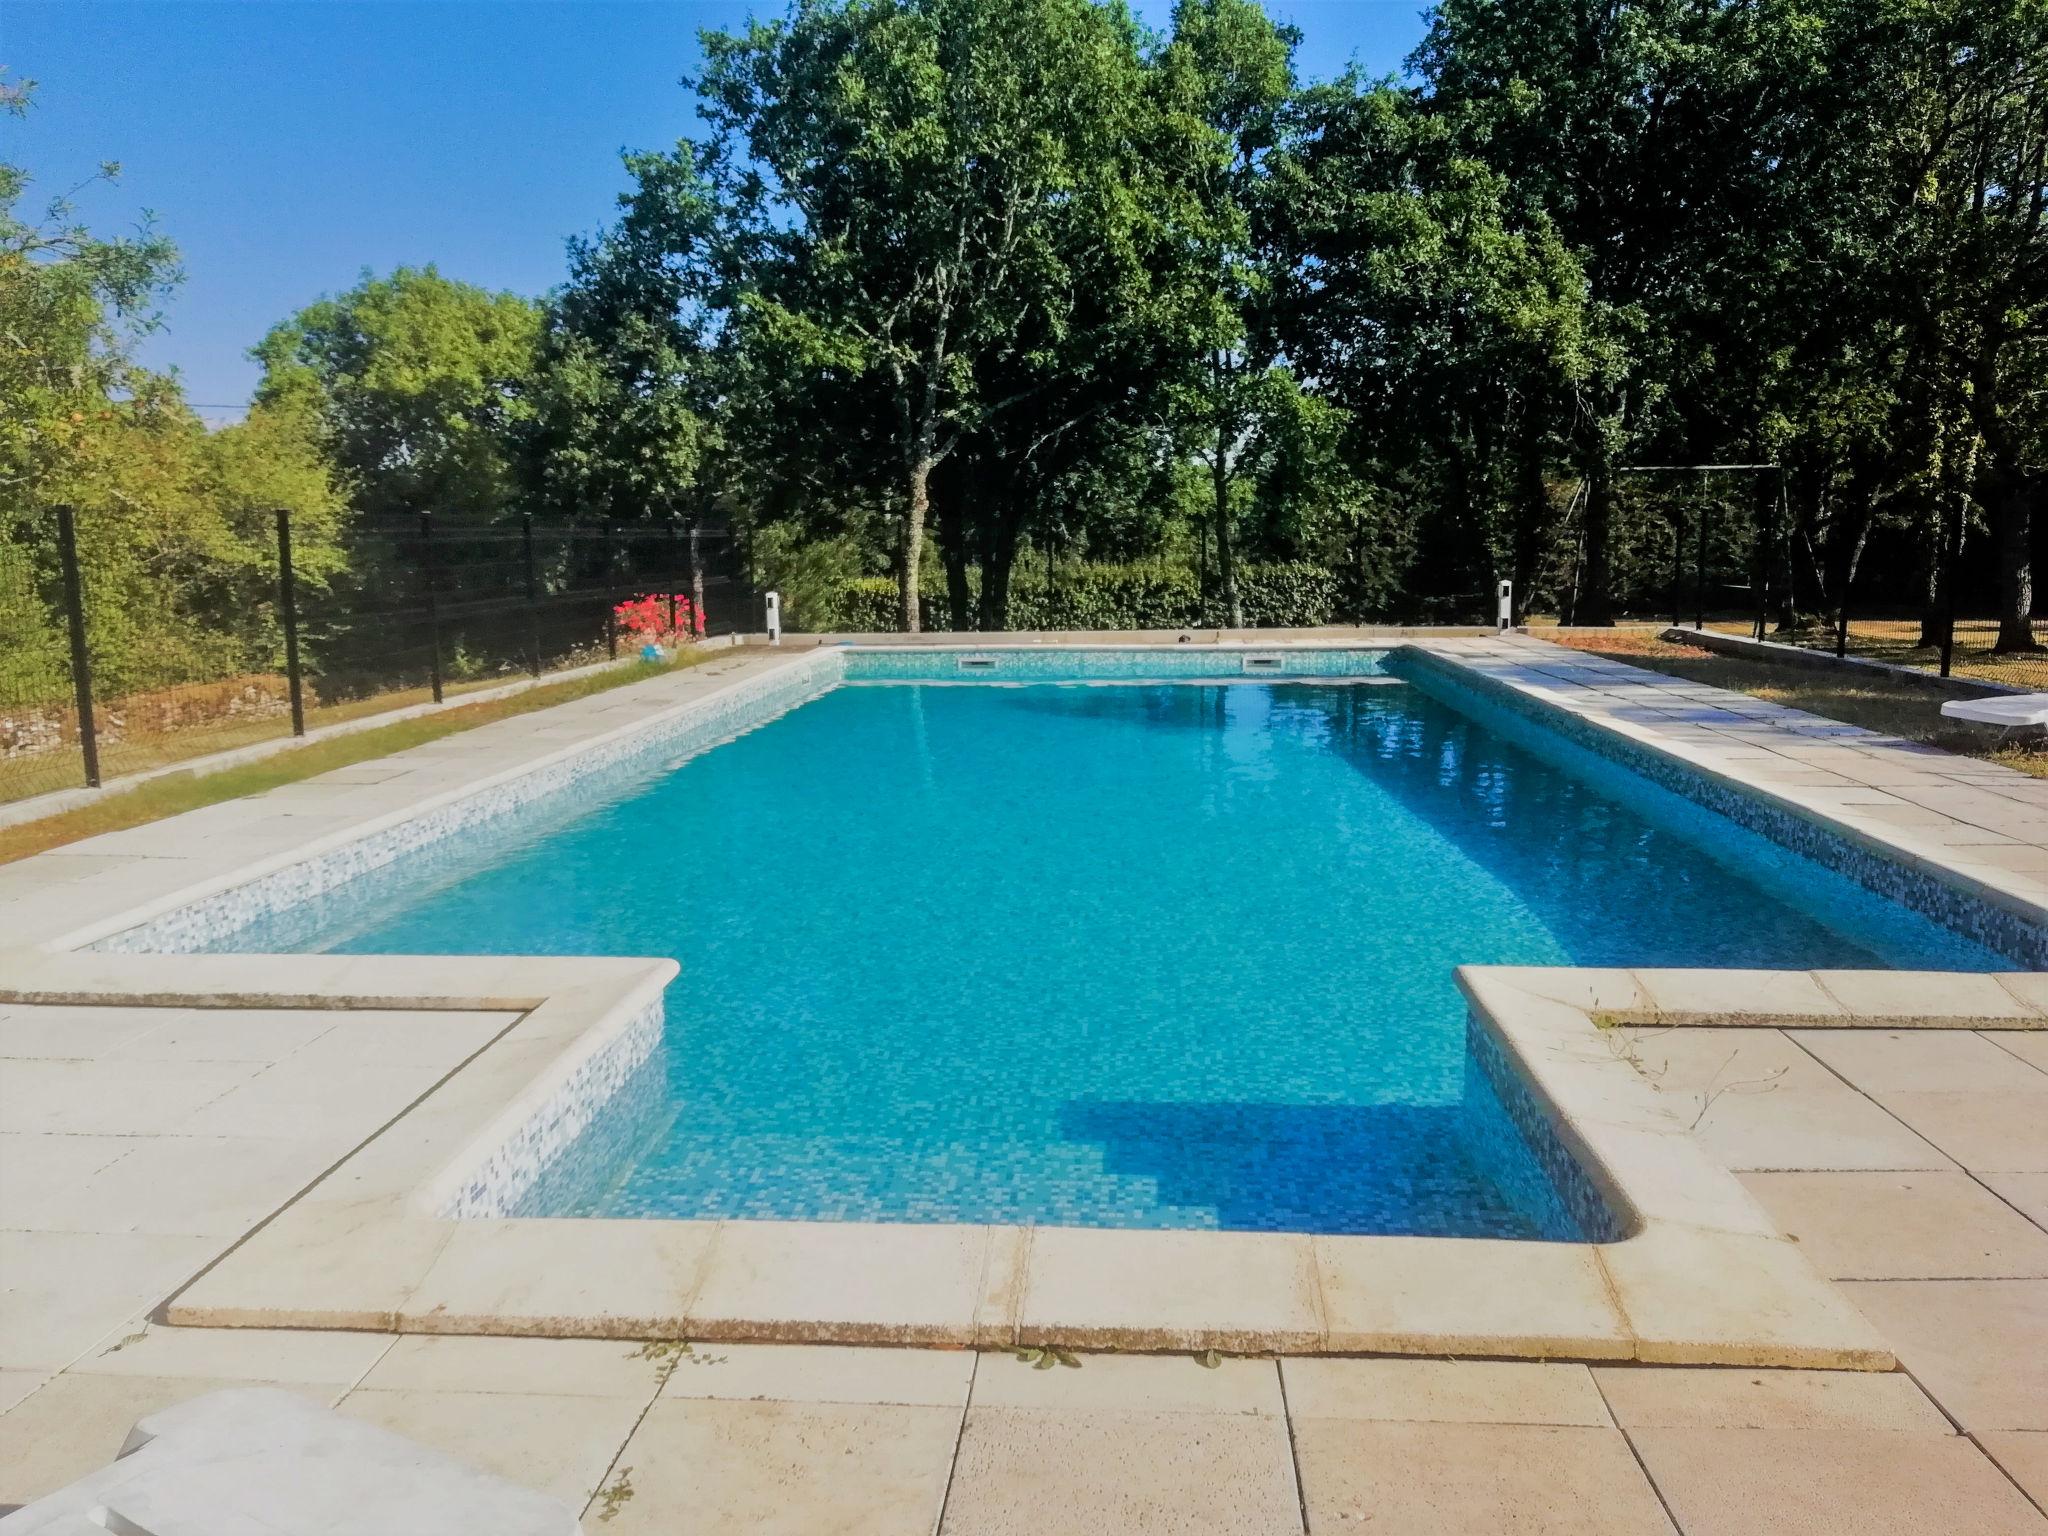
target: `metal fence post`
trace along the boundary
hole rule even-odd
[[[1940,580],[1942,587],[1942,630],[1939,675],[1945,678],[1951,675],[1953,661],[1957,603],[1956,592],[1964,516],[1964,498],[1959,491],[1953,497],[1954,509],[1946,520],[1941,558]]]
[[[693,515],[688,518],[685,533],[685,565],[693,611],[693,631],[709,635],[708,617],[705,613],[705,587],[701,558],[700,534],[701,526],[699,519]]]
[[[430,634],[430,678],[433,703],[443,703],[444,693],[441,660],[441,634],[438,607],[437,575],[433,536],[433,518],[431,512],[422,512],[420,516],[421,566],[424,582]]]
[[[667,523],[669,540],[668,617],[670,635],[673,640],[677,630],[677,585],[687,580],[687,572],[684,563],[681,522],[672,514]],[[695,616],[693,611],[693,630],[695,626]]]
[[[58,506],[56,510],[60,560],[68,622],[69,642],[82,761],[87,787],[100,788],[101,784],[91,670],[86,638],[84,603],[77,551],[74,512],[70,506]]]
[[[1849,621],[1848,614],[1849,585],[1850,579],[1848,569],[1845,562],[1838,598],[1834,655],[1839,659],[1846,657]]]
[[[287,509],[279,508],[275,513],[277,537],[280,617],[283,630],[292,730],[293,736],[305,736],[305,724],[290,517]]]
[[[1695,566],[1695,631],[1703,630],[1707,587],[1707,550],[1709,518],[1711,502],[1701,506],[1696,533]]]
[[[526,603],[528,620],[529,666],[532,676],[538,678],[542,671],[539,623],[539,585],[532,514],[523,514],[521,521]]]
[[[606,606],[606,639],[609,658],[616,661],[618,655],[617,602],[616,520],[608,517],[603,524],[603,548],[604,570],[603,582]]]
[[[1672,515],[1673,537],[1673,552],[1670,599],[1673,628],[1682,627],[1683,585],[1684,520],[1682,510],[1674,509]]]

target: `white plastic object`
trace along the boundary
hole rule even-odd
[[[765,623],[770,645],[779,645],[781,634],[780,601],[778,592],[770,591],[765,594]]]
[[[236,1388],[206,1394],[139,1419],[116,1461],[85,1478],[1,1518],[0,1536],[195,1536],[429,1536],[579,1536],[576,1515],[556,1499],[509,1483],[377,1426],[344,1417],[296,1393],[274,1388]]]

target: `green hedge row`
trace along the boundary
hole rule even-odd
[[[1226,620],[1213,578],[1205,591],[1193,571],[1153,566],[1085,565],[1059,569],[1048,587],[1041,572],[1013,577],[1009,608],[1010,630],[1123,630],[1221,627]],[[1246,566],[1239,571],[1239,588],[1246,624],[1257,628],[1311,627],[1334,622],[1342,606],[1339,579],[1330,570],[1310,562]],[[831,612],[791,616],[809,632],[891,632],[899,627],[899,599],[895,580],[878,576],[845,582],[834,596]],[[953,627],[943,584],[927,582],[921,595],[922,624],[929,631]],[[978,596],[978,573],[970,571],[969,588]]]

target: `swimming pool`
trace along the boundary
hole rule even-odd
[[[857,659],[843,685],[709,752],[636,765],[573,794],[557,795],[238,930],[212,947],[242,951],[669,955],[684,967],[668,995],[665,1043],[516,1204],[518,1214],[1023,1223],[1587,1240],[1609,1236],[1557,1154],[1497,1090],[1501,1063],[1473,1050],[1451,969],[1461,963],[1999,969],[2005,961],[1944,928],[1636,776],[1455,708],[1361,652],[1320,680],[986,683],[947,653]],[[1034,656],[1041,675],[1094,669]]]

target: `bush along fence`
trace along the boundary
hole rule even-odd
[[[1189,568],[1151,564],[1073,564],[1057,568],[1049,582],[1041,571],[1013,575],[1005,626],[1012,631],[1153,630],[1225,627],[1225,609],[1216,582]],[[1378,619],[1352,600],[1345,574],[1310,561],[1244,565],[1238,572],[1239,597],[1247,626],[1260,628],[1305,628]],[[871,577],[847,581],[808,611],[792,611],[791,622],[809,632],[862,633],[898,630],[901,602],[895,578]],[[1414,622],[1481,623],[1487,596],[1477,592],[1417,605]],[[920,593],[921,625],[927,632],[958,629],[944,586],[928,586]],[[968,571],[969,604],[979,604],[979,572]]]
[[[0,530],[0,803],[79,785],[95,786],[148,769],[509,681],[751,629],[759,619],[741,545],[728,528],[691,522],[496,522],[433,515],[352,525],[311,553],[295,551],[293,519],[274,512],[274,533],[235,563],[138,588],[118,582],[93,556],[122,530],[92,527],[83,515],[58,507],[46,518]]]

